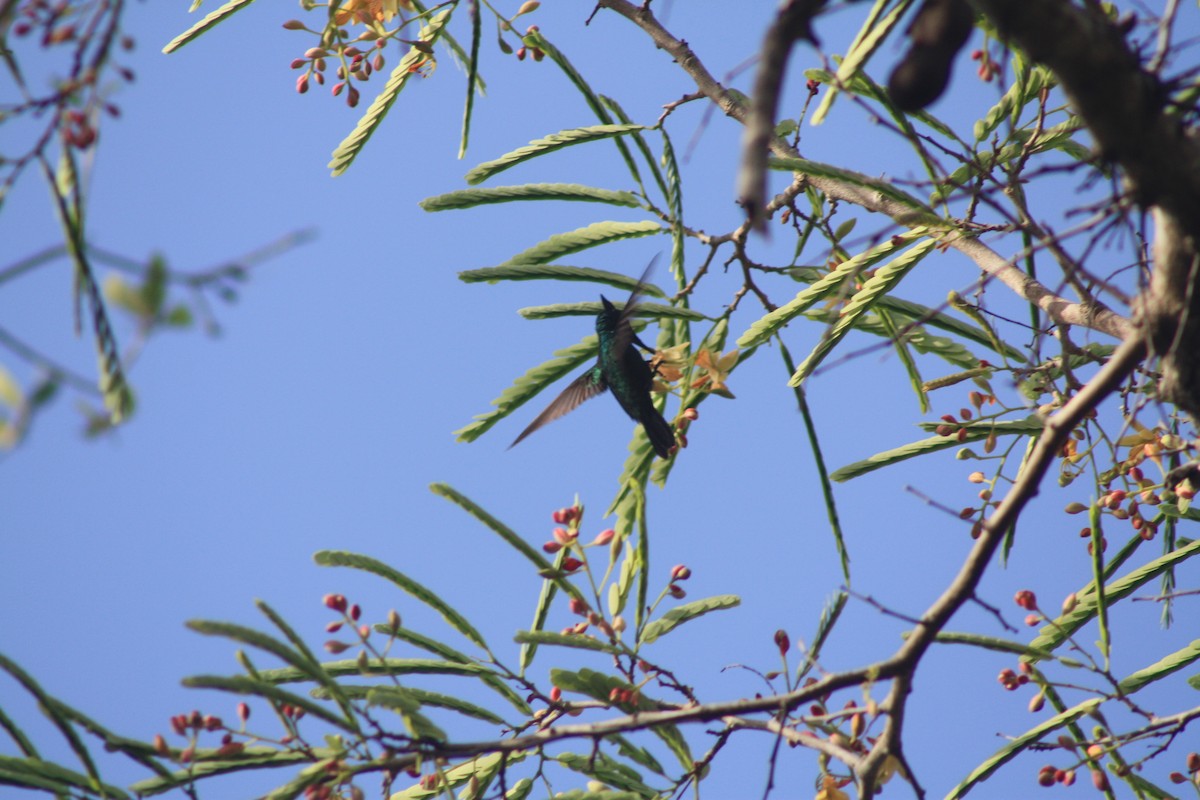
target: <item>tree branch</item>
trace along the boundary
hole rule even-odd
[[[982,270],[1002,282],[1018,295],[1042,309],[1056,323],[1082,326],[1119,338],[1125,338],[1132,329],[1129,320],[1114,312],[1067,301],[974,237],[949,236],[943,241],[969,258]],[[732,93],[714,78],[687,43],[668,32],[646,6],[639,6],[625,0],[598,0],[598,7],[609,9],[634,22],[691,77],[699,89],[729,117],[746,125],[751,109],[739,95]],[[885,215],[905,227],[929,223],[926,217],[914,223],[912,207],[864,186],[824,176],[804,175],[807,182],[833,199],[852,203],[869,211]],[[800,158],[799,152],[782,139],[772,134],[767,142],[770,152],[781,158]]]
[[[1167,107],[1168,89],[1153,75],[1142,69],[1137,54],[1126,44],[1124,31],[1106,16],[1099,5],[1062,3],[1058,0],[1027,0],[1018,4],[999,0],[977,0],[978,7],[991,19],[1004,36],[1054,72],[1063,89],[1095,139],[1103,156],[1119,165],[1135,199],[1142,207],[1155,207],[1155,269],[1149,290],[1143,294],[1138,310],[1154,350],[1164,361],[1162,395],[1196,416],[1200,416],[1200,358],[1193,343],[1200,340],[1200,292],[1195,291],[1200,255],[1200,148],[1196,138]]]

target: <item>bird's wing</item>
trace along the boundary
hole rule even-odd
[[[586,401],[602,393],[608,388],[598,369],[592,368],[582,374],[573,381],[549,404],[509,446],[509,450],[532,433],[547,424],[567,414]]]
[[[657,253],[648,264],[619,314],[615,330],[615,352],[619,354],[624,352],[632,343],[636,342],[644,349],[651,350],[636,337],[629,320],[635,312],[638,304],[638,299],[642,292],[644,286],[654,269],[659,256]]]

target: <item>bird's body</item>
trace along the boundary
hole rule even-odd
[[[596,320],[596,331],[598,342],[598,358],[596,364],[573,381],[509,446],[514,446],[531,433],[548,423],[568,413],[585,401],[609,389],[629,417],[642,425],[657,456],[667,458],[675,444],[674,430],[653,405],[651,394],[653,375],[648,364],[638,352],[637,346],[650,350],[635,335],[629,321],[642,285],[640,280],[623,309],[619,310],[601,295],[602,309]]]

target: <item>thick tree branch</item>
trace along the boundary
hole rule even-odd
[[[1155,211],[1155,269],[1149,290],[1143,294],[1138,310],[1155,353],[1163,358],[1162,396],[1200,417],[1200,362],[1195,343],[1200,341],[1200,292],[1196,292],[1200,235],[1200,143],[1167,108],[1167,88],[1153,75],[1142,69],[1137,55],[1127,44],[1122,29],[1105,15],[1098,4],[1076,5],[1055,0],[1027,0],[1018,4],[1003,0],[977,0],[976,4],[1008,39],[1051,69],[1098,144],[1101,155],[1119,165],[1137,203]]]
[[[1131,329],[1128,320],[1111,311],[1071,302],[1059,296],[977,239],[951,235],[945,240],[949,246],[970,258],[981,270],[999,280],[1021,297],[1035,304],[1057,323],[1082,326],[1119,338],[1127,336]],[[741,97],[731,92],[714,78],[687,43],[668,32],[647,7],[622,0],[598,0],[598,7],[609,9],[634,22],[691,77],[701,91],[727,115],[744,124],[748,122],[750,109]],[[831,198],[855,204],[869,211],[882,214],[907,227],[928,222],[924,217],[918,222],[913,221],[913,207],[864,186],[824,176],[805,175],[808,182]],[[770,152],[781,158],[800,158],[799,153],[784,140],[772,135],[767,142]],[[791,32],[786,26],[781,26],[781,35]]]

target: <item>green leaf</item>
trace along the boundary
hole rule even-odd
[[[892,182],[831,165],[800,158],[771,158],[768,163],[772,169],[791,171],[811,176],[831,179],[874,192],[909,207],[913,216],[912,222],[939,228],[946,228],[946,223],[942,220],[923,202],[901,190]]]
[[[44,691],[40,684],[13,661],[0,654],[0,669],[9,674],[21,687],[38,701],[38,707],[64,738],[72,751],[84,767],[89,779],[97,785],[101,784],[99,773],[89,751],[71,724],[72,709]]]
[[[589,360],[595,358],[598,350],[597,336],[593,334],[584,338],[580,343],[554,352],[554,358],[530,369],[518,378],[491,403],[497,409],[476,416],[473,422],[454,432],[458,442],[473,442],[492,427],[545,389]]]
[[[576,671],[552,668],[550,676],[552,684],[565,692],[572,692],[588,696],[603,703],[609,703],[609,695],[614,688],[623,689],[634,689],[631,685],[617,678],[587,668]],[[656,725],[651,729],[672,751],[685,770],[692,769],[693,764],[687,743],[676,725]],[[635,712],[657,710],[659,704],[639,691],[636,695]]]
[[[569,635],[541,630],[517,631],[513,640],[518,643],[528,644],[559,646],[596,651],[615,654],[619,652],[618,648],[587,635]]]
[[[149,316],[159,316],[166,296],[167,268],[164,260],[161,256],[157,255],[151,258],[144,281],[140,290],[141,295]]]
[[[1104,592],[1106,601],[1110,606],[1123,599],[1141,586],[1178,564],[1200,553],[1200,539],[1196,539],[1108,583]],[[1077,602],[1075,607],[1039,630],[1039,634],[1030,644],[1030,648],[1053,651],[1069,639],[1072,634],[1097,615],[1097,597],[1094,591],[1089,591],[1089,586],[1083,590],[1076,592]]]
[[[427,53],[413,45],[392,72],[387,82],[358,122],[355,128],[336,148],[328,165],[331,170],[332,177],[337,177],[348,169],[384,118],[414,72],[418,64],[429,58]],[[452,7],[444,10],[431,19],[421,30],[418,37],[420,42],[431,45],[437,40],[450,17]]]
[[[901,363],[904,367],[918,400],[919,410],[922,414],[930,412],[930,406],[926,387],[907,341],[892,314],[878,307],[878,301],[874,313],[884,328],[886,337],[892,344]]]
[[[277,612],[261,599],[254,602],[258,608],[284,635],[302,658],[303,664],[293,664],[300,668],[307,668],[315,681],[328,692],[330,696],[339,706],[347,723],[361,734],[355,711],[341,691],[338,683],[322,669],[319,660],[303,640]]]
[[[522,778],[515,783],[509,789],[505,795],[505,800],[526,800],[531,793],[534,785],[532,780],[528,778]]]
[[[295,751],[281,751],[274,748],[252,747],[244,750],[234,758],[218,760],[216,748],[201,748],[196,751],[196,758],[185,769],[137,782],[129,787],[139,798],[161,794],[177,789],[194,785],[197,780],[217,775],[263,768],[277,768],[309,764],[312,758],[329,757],[334,755],[325,748],[307,752]]]
[[[580,93],[591,110],[603,122],[609,122],[611,118],[601,96],[594,91],[584,77],[555,45],[550,42],[538,28],[534,27],[521,38],[524,44],[541,49],[550,60],[555,63]]]
[[[466,95],[458,156],[459,160],[465,156],[469,140],[471,122],[476,90],[482,95],[484,89],[478,80],[478,64],[482,22],[478,2],[468,3],[468,15],[472,28],[471,48],[467,63]]]
[[[419,782],[405,790],[391,795],[389,800],[424,800],[428,798],[447,797],[449,792],[465,784],[474,777],[480,784],[485,785],[504,767],[521,762],[527,755],[522,750],[503,753],[491,753],[470,759],[442,772],[447,784],[431,789],[425,789]],[[522,797],[525,795],[517,795],[513,797]],[[518,788],[515,783],[513,789]]]
[[[505,264],[545,264],[574,253],[624,239],[638,238],[666,231],[659,223],[651,220],[644,220],[637,222],[601,221],[566,233],[556,234],[509,259]]]
[[[5,713],[2,707],[0,707],[0,730],[7,734],[22,755],[40,759],[37,749],[31,740],[17,724],[14,720]]]
[[[430,485],[431,491],[457,505],[494,532],[531,562],[539,573],[553,572],[553,566],[539,551],[531,546],[521,537],[468,498],[446,484],[435,483]],[[570,585],[565,582],[563,588],[565,589]]]
[[[215,689],[236,694],[258,697],[295,706],[353,735],[358,735],[356,729],[342,718],[304,696],[281,689],[269,680],[261,680],[239,675],[232,676],[200,675],[184,678],[182,684],[187,687]],[[268,675],[265,670],[262,675]]]
[[[418,740],[426,739],[441,742],[446,741],[446,734],[424,715],[419,712],[421,704],[418,698],[405,688],[397,686],[370,687],[366,695],[368,704],[389,709],[400,715],[410,736]]]
[[[1005,120],[1019,113],[1020,109],[1038,94],[1043,87],[1052,87],[1057,84],[1048,68],[1038,65],[1029,72],[1027,81],[1015,81],[998,103],[981,119],[976,122],[974,128],[975,142],[982,142]]]
[[[588,301],[576,303],[563,303],[544,306],[536,306],[519,309],[518,313],[526,319],[537,320],[573,316],[597,317],[603,309],[603,305],[599,302]],[[655,319],[664,318],[702,321],[708,318],[701,313],[689,308],[650,303],[639,303],[633,315],[634,318],[646,318]]]
[[[660,191],[664,197],[668,195],[668,189],[658,163],[647,143],[645,135],[641,132],[635,132],[630,136],[634,144],[638,149],[652,174]],[[647,195],[646,189],[634,160],[626,147],[622,139],[618,138],[614,140],[625,158],[632,177],[637,184],[643,195]],[[622,124],[633,124],[632,120],[616,100],[603,95],[598,95],[604,109],[611,111],[613,116]]]
[[[874,82],[865,72],[859,71],[850,77],[846,88],[850,91],[871,98],[881,104],[906,136],[917,136],[909,120],[913,119],[918,120],[946,138],[962,145],[964,149],[968,149],[966,143],[962,141],[950,127],[926,111],[910,112],[902,112],[894,107],[886,90]],[[836,80],[832,74],[825,70],[816,68],[804,70],[805,77],[829,86]]]
[[[891,291],[915,265],[937,245],[937,240],[930,238],[918,242],[878,269],[850,299],[843,307],[837,320],[798,368],[789,381],[789,386],[798,386],[806,379],[845,336],[861,316],[873,307],[879,298]]]
[[[619,568],[617,580],[610,584],[607,599],[610,617],[621,614],[625,607],[637,573],[639,560],[637,552],[626,538],[622,538],[623,559]]]
[[[965,425],[966,436],[960,441],[956,435],[943,436],[939,435],[914,442],[876,454],[867,459],[842,467],[830,474],[831,479],[838,482],[844,482],[889,465],[931,452],[960,446],[965,443],[986,439],[993,429],[997,435],[1039,435],[1043,428],[1042,421],[1033,415],[1023,420],[1005,421],[982,421],[978,423]]]
[[[853,217],[840,224],[834,232],[833,237],[833,241],[840,244],[842,240],[846,238],[855,228],[858,221],[858,217]]]
[[[252,4],[255,0],[230,0],[223,5],[206,16],[201,20],[167,44],[161,51],[165,54],[169,54],[195,39],[208,30],[226,19],[234,13]]]
[[[798,681],[819,664],[822,651],[849,599],[849,593],[845,591],[838,591],[831,600],[827,601],[818,622],[817,629],[810,645],[807,650],[805,660],[798,672]],[[844,574],[849,572],[845,569]]]
[[[487,722],[497,725],[508,725],[506,721],[498,715],[487,709],[462,699],[458,697],[416,688],[409,687],[405,690],[423,706],[432,706],[446,709]]]
[[[822,123],[830,110],[841,87],[845,85],[866,65],[870,58],[899,22],[913,0],[902,0],[889,10],[892,0],[876,0],[866,19],[847,50],[846,56],[839,65],[836,75],[826,81],[827,90],[811,119],[811,125],[818,125]]]
[[[325,662],[321,665],[329,675],[336,677],[371,675],[385,675],[389,676],[414,674],[427,675],[446,675],[470,677],[481,677],[494,674],[487,668],[478,664],[418,658],[370,658],[364,668],[357,659],[344,659],[336,661]],[[309,680],[306,674],[294,668],[261,669],[257,674],[259,679],[274,684],[295,683]]]
[[[505,154],[494,160],[483,163],[470,170],[464,178],[469,184],[476,185],[501,172],[533,158],[571,146],[620,136],[637,131],[645,130],[646,126],[627,124],[603,124],[592,126],[565,130],[531,142],[527,145]]]
[[[664,769],[654,756],[647,749],[632,743],[625,737],[619,734],[612,734],[605,737],[608,741],[617,744],[619,753],[623,756],[660,775],[666,776]]]
[[[710,612],[736,607],[740,604],[740,598],[734,595],[719,595],[698,600],[670,609],[658,619],[648,623],[642,631],[641,642],[645,644],[652,643],[684,623]]]
[[[528,703],[497,675],[486,670],[480,671],[476,664],[467,656],[459,651],[441,642],[406,628],[395,631],[390,630],[385,624],[378,624],[375,629],[380,633],[392,636],[404,642],[437,655],[449,662],[465,665],[470,669],[469,673],[478,677],[517,709],[522,714],[527,715],[533,713]]]
[[[1195,640],[1190,644],[1150,665],[1135,672],[1120,681],[1118,688],[1123,695],[1133,694],[1151,683],[1166,677],[1200,659],[1200,640]]]
[[[419,203],[420,207],[428,212],[463,209],[484,205],[533,200],[600,202],[611,205],[634,208],[642,207],[641,201],[631,192],[604,189],[577,184],[561,183],[536,183],[520,185],[460,190],[427,198]]]
[[[1055,659],[1054,653],[1046,650],[1036,650],[1023,643],[994,637],[962,632],[941,632],[934,638],[939,644],[961,644],[999,652],[1031,657],[1038,659]],[[1057,662],[1069,668],[1078,668],[1085,665],[1076,659],[1060,658]]]
[[[320,551],[314,555],[314,562],[321,566],[345,566],[366,571],[387,579],[418,600],[439,613],[449,624],[482,649],[487,650],[487,645],[481,634],[463,617],[438,596],[426,587],[386,564],[371,557],[342,551]]]
[[[0,785],[5,785],[57,794],[61,796],[92,796],[125,799],[131,796],[119,787],[97,781],[87,775],[67,769],[55,763],[35,758],[16,758],[0,754]]]
[[[605,788],[597,791],[591,791],[580,789],[574,789],[563,792],[558,792],[553,795],[554,800],[646,800],[646,795],[628,791],[617,791]],[[657,793],[651,797],[661,797]]]
[[[205,620],[189,620],[185,626],[193,631],[204,635],[225,637],[237,642],[257,648],[273,655],[299,670],[309,679],[318,681],[319,666],[316,662],[305,657],[282,642],[263,632],[239,624]]]
[[[863,271],[897,251],[904,246],[920,240],[923,236],[910,232],[890,238],[843,262],[812,284],[799,292],[792,300],[754,322],[736,341],[738,348],[754,347],[765,343],[783,327],[817,303],[836,293],[846,291],[847,282],[852,280]]]
[[[922,326],[928,326],[949,332],[1002,354],[1009,359],[1023,363],[1027,360],[1026,353],[1019,348],[1003,343],[1003,351],[996,350],[996,344],[986,331],[956,318],[921,304],[887,295],[879,299],[877,307],[897,314],[901,314]]]
[[[638,279],[624,274],[586,267],[544,264],[508,264],[500,266],[468,270],[458,273],[459,279],[466,283],[477,283],[481,282],[494,283],[504,280],[520,281],[544,279],[566,281],[579,281],[600,283],[631,292],[639,285]],[[665,297],[663,290],[653,284],[642,284],[642,291],[646,296]]]
[[[497,725],[511,725],[499,716],[487,709],[453,696],[411,687],[403,687],[404,696],[411,700],[414,709],[424,706],[433,706],[447,709]],[[340,688],[349,697],[356,699],[367,699],[369,694],[385,687],[352,685],[344,684]],[[327,695],[322,689],[314,690],[314,696],[323,697]]]
[[[601,752],[596,752],[586,755],[567,752],[559,754],[555,758],[559,763],[568,769],[586,776],[623,792],[628,792],[640,800],[647,798],[659,798],[662,794],[644,783],[640,774],[630,767],[615,760]],[[612,792],[605,792],[602,797],[612,797]]]
[[[1081,717],[1094,711],[1100,706],[1103,698],[1091,698],[1043,722],[1009,741],[991,756],[979,765],[956,787],[946,796],[946,800],[956,800],[964,796],[977,784],[985,780],[1004,764],[1029,749],[1030,745],[1039,741],[1047,734],[1073,723]]]
[[[615,103],[595,92],[581,74],[558,48],[547,39],[535,26],[522,37],[523,43],[541,50],[549,60],[558,67],[577,89],[601,124],[612,124],[614,114],[624,123],[629,124],[629,120]],[[641,186],[641,181],[635,161],[623,137],[618,136],[612,140],[634,180]],[[642,137],[641,132],[635,132],[631,135],[640,146]]]

